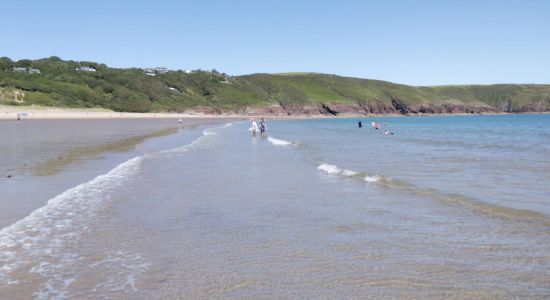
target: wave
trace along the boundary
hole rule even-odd
[[[272,144],[278,146],[292,146],[296,144],[296,143],[280,139],[278,139],[270,136],[266,139]]]
[[[202,131],[202,135],[190,143],[183,146],[171,149],[155,152],[153,155],[157,156],[165,154],[175,154],[188,151],[189,150],[205,142],[205,140],[209,137],[218,135],[218,134],[217,130],[225,128],[232,126],[232,123],[227,123],[223,125],[216,127],[206,129]]]
[[[308,159],[314,163],[318,164],[316,168],[328,174],[357,179],[370,184],[376,184],[388,188],[402,190],[412,193],[433,198],[443,202],[456,205],[479,212],[495,216],[510,218],[520,218],[544,224],[550,226],[550,221],[546,214],[526,209],[514,208],[486,202],[475,198],[455,193],[447,193],[434,189],[423,187],[419,187],[405,181],[382,175],[372,174],[362,171],[358,171],[342,168],[336,165],[327,163],[315,157],[315,153],[308,153]],[[269,136],[268,140],[275,145],[288,146],[297,144],[287,141],[273,138]],[[307,145],[301,144],[301,149],[308,149]]]
[[[97,217],[98,213],[112,200],[112,196],[134,176],[139,173],[140,167],[145,158],[151,158],[163,153],[169,153],[185,151],[199,144],[207,138],[218,134],[215,130],[231,126],[231,122],[222,126],[206,129],[202,132],[202,136],[187,145],[173,149],[146,154],[132,158],[120,164],[107,173],[96,177],[89,181],[69,189],[49,200],[45,206],[37,209],[19,221],[0,230],[0,287],[22,284],[17,274],[33,273],[46,279],[39,289],[32,295],[36,298],[67,298],[67,289],[74,280],[72,273],[63,278],[63,272],[78,263],[81,259],[78,254],[78,237],[90,230],[91,224]],[[142,260],[137,268],[124,268],[120,269],[116,278],[111,277],[108,283],[101,283],[96,287],[99,291],[104,288],[117,286],[124,291],[127,287],[132,291],[136,290],[133,282],[135,276],[144,272],[147,264]],[[117,251],[110,258],[114,261],[120,261],[122,265],[137,265],[130,263],[141,260],[138,255],[132,255],[122,251]]]
[[[111,195],[123,186],[130,178],[138,173],[144,157],[138,156],[120,164],[112,170],[89,181],[67,190],[49,200],[45,206],[37,209],[19,221],[0,230],[0,260],[3,264],[0,270],[0,287],[20,284],[18,276],[26,271],[42,276],[45,280],[39,291],[34,294],[37,298],[66,297],[64,290],[70,285],[72,279],[63,278],[58,274],[68,265],[77,264],[79,260],[78,249],[78,240],[81,235],[89,231],[89,227],[98,214],[111,200]]]
[[[357,172],[346,169],[342,169],[335,165],[333,165],[324,163],[320,165],[319,164],[318,169],[323,171],[329,174],[340,174],[344,176],[354,176],[358,174]]]
[[[369,183],[373,183],[378,182],[381,180],[386,181],[391,181],[391,178],[385,177],[378,175],[372,175],[365,172],[360,172],[347,169],[338,167],[338,166],[326,163],[322,163],[316,168],[323,171],[329,174],[333,174],[340,175],[346,177],[355,177]]]
[[[232,123],[227,123],[223,125],[219,127],[217,127],[221,129],[222,128],[227,128],[232,126],[234,124]]]
[[[373,175],[366,172],[355,171],[339,167],[339,166],[322,162],[317,168],[325,173],[350,178],[354,178],[368,183],[372,183],[387,188],[402,190],[411,193],[436,199],[442,202],[457,205],[478,212],[495,216],[510,218],[519,218],[538,221],[543,224],[550,225],[550,222],[545,214],[527,209],[522,209],[503,206],[482,201],[475,198],[456,193],[446,193],[435,189],[419,187],[404,181],[381,175]]]

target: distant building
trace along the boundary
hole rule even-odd
[[[41,74],[40,69],[32,68],[28,70],[28,73],[33,74],[40,74],[40,72]]]
[[[96,69],[92,67],[82,66],[80,66],[75,69],[76,71],[91,72],[96,72]]]
[[[183,71],[187,74],[190,74],[191,72],[191,70],[187,69]]]
[[[27,71],[28,70],[24,67],[14,67],[13,70],[13,72],[23,72],[23,73]]]
[[[168,87],[168,89],[175,92],[179,92],[179,90],[173,87]]]
[[[143,71],[145,75],[150,76],[154,76],[157,74],[162,74],[167,73],[172,71],[170,70],[165,67],[156,67],[154,68],[142,68]]]

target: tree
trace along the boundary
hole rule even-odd
[[[32,63],[33,63],[32,60],[27,59],[23,59],[15,62],[15,66],[18,67],[22,67],[27,68],[31,67]]]
[[[13,66],[13,62],[10,58],[6,57],[1,57],[0,60],[0,71],[10,71]]]

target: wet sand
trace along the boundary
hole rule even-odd
[[[158,119],[106,119],[76,120],[66,119],[24,120],[20,121],[0,120],[0,187],[0,228],[10,225],[44,204],[50,198],[72,186],[98,175],[114,166],[111,160],[118,155],[122,159],[134,152],[141,154],[144,150],[135,147],[147,140],[175,133],[179,130],[187,130],[201,125],[218,123],[230,120],[225,118],[183,118],[180,126],[177,118],[160,118]],[[59,174],[65,172],[72,175]]]

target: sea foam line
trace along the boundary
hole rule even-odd
[[[100,175],[89,181],[69,189],[49,200],[46,205],[37,209],[27,216],[0,230],[0,287],[10,285],[16,285],[21,282],[11,276],[15,270],[27,270],[43,277],[47,280],[42,284],[41,291],[34,296],[47,298],[56,297],[62,298],[66,295],[63,291],[71,282],[60,278],[59,272],[67,265],[75,263],[78,259],[78,255],[70,252],[78,250],[78,241],[81,234],[88,231],[90,223],[98,213],[111,198],[111,194],[118,188],[122,187],[129,178],[139,172],[143,156],[138,156],[120,164],[106,174]]]
[[[364,172],[359,172],[347,169],[341,168],[337,166],[332,164],[322,163],[316,168],[318,169],[327,173],[327,174],[331,174],[340,175],[346,177],[355,177],[360,178],[366,182],[370,183],[379,182],[382,177],[378,175],[370,175]]]
[[[272,144],[278,146],[292,146],[296,144],[294,143],[286,140],[274,138],[275,137],[268,136],[267,140]]]
[[[161,151],[154,153],[155,155],[170,154],[175,154],[188,151],[204,142],[209,136],[214,136],[218,135],[218,134],[217,130],[229,127],[233,125],[232,123],[226,123],[226,124],[216,127],[206,129],[202,131],[202,135],[190,143],[183,146],[171,149]]]
[[[111,195],[126,182],[129,178],[138,173],[144,157],[150,157],[150,153],[143,156],[138,156],[120,164],[107,173],[96,177],[88,182],[75,186],[48,200],[47,204],[37,209],[25,217],[10,225],[0,229],[0,287],[20,284],[19,279],[13,276],[14,272],[27,271],[38,275],[46,279],[42,284],[39,290],[32,295],[37,298],[68,298],[66,291],[74,279],[66,279],[60,274],[64,267],[76,263],[79,257],[77,253],[79,237],[85,232],[89,231],[90,224],[106,202],[111,201]],[[203,135],[187,145],[167,151],[184,151],[199,143],[208,136],[216,135],[215,129],[230,127],[231,122],[221,126],[204,130]],[[131,273],[128,278],[132,278],[135,274]],[[135,290],[133,282],[130,287]],[[138,273],[144,270],[140,269]]]
[[[322,163],[317,168],[325,173],[360,179],[368,183],[375,183],[381,186],[388,188],[401,190],[423,196],[427,196],[449,204],[454,204],[477,212],[499,217],[514,218],[519,218],[544,224],[550,227],[550,222],[545,214],[527,209],[522,209],[503,206],[496,204],[484,202],[474,198],[459,194],[453,193],[447,193],[433,189],[420,187],[400,180],[389,177],[378,175],[371,175],[365,172],[358,172],[342,168],[332,164]]]

